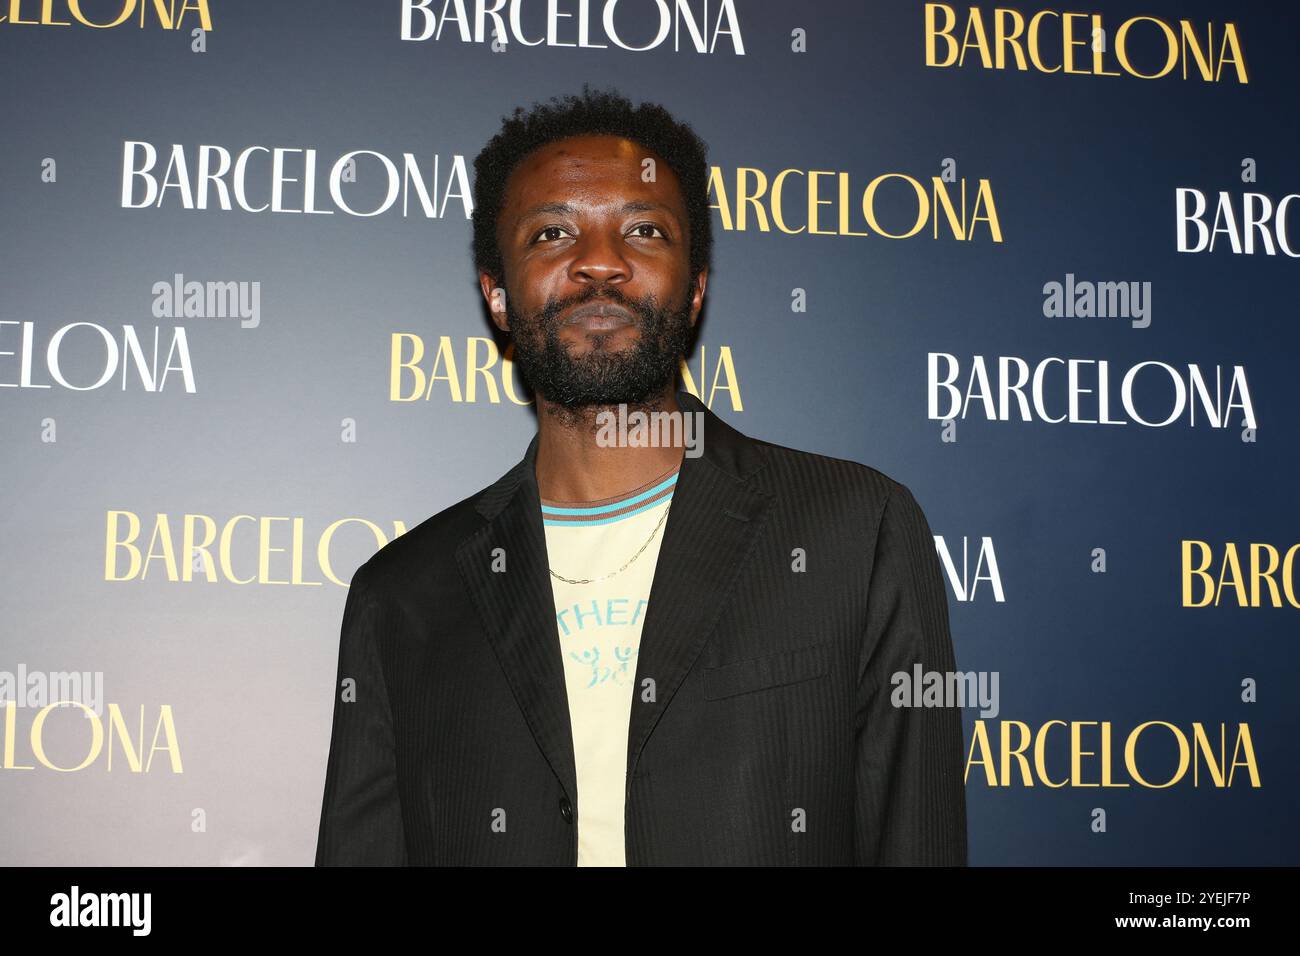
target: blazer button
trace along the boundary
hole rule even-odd
[[[559,805],[561,815],[566,822],[572,823],[573,819],[573,812],[571,804],[567,796],[560,796]]]

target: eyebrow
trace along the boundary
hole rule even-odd
[[[578,210],[574,205],[564,202],[549,202],[531,207],[523,212],[517,220],[517,225],[521,224],[540,215],[549,214],[569,215],[576,214]],[[666,213],[676,219],[675,215],[669,207],[661,203],[642,201],[629,201],[620,206],[619,213],[661,211]]]

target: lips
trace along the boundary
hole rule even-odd
[[[607,301],[593,301],[578,306],[571,311],[564,321],[563,325],[580,325],[585,328],[596,330],[612,329],[631,324],[634,320],[631,312],[618,304]]]

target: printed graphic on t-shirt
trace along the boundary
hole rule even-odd
[[[580,686],[590,691],[608,683],[618,687],[634,681],[635,661],[663,521],[677,478],[677,469],[649,485],[601,503],[541,503],[552,571],[569,578],[589,580],[587,584],[571,584],[551,577],[555,592],[557,629],[566,661],[566,675],[575,664],[587,678]],[[639,562],[650,569],[648,575],[635,567]]]

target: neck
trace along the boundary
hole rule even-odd
[[[602,412],[609,412],[617,421],[619,405],[593,405],[572,409],[552,403],[538,394],[539,431],[535,470],[540,498],[561,501],[588,501],[609,498],[645,484],[680,464],[684,455],[683,445],[636,447],[618,444],[603,446],[596,442],[601,424],[596,417]],[[627,405],[627,412],[679,412],[672,381],[662,390],[641,403]]]

